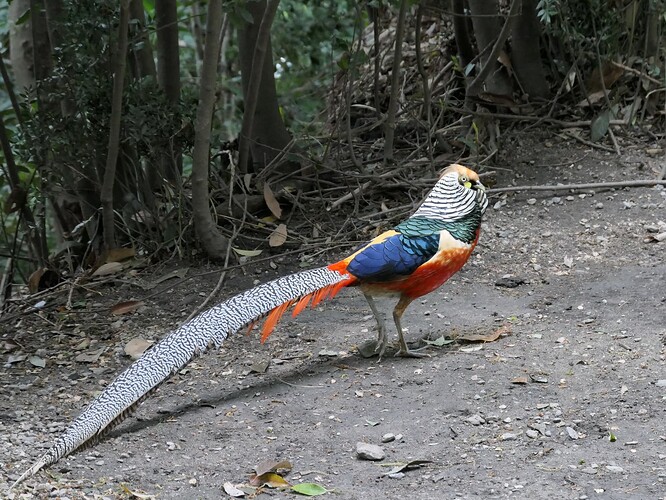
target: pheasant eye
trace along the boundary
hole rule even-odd
[[[465,176],[464,175],[460,177],[460,183],[463,184],[464,184],[470,180]]]

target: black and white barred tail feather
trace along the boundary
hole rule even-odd
[[[334,292],[353,279],[348,275],[323,267],[297,273],[262,284],[229,299],[195,317],[165,337],[123,372],[96,397],[56,440],[52,447],[15,482],[12,488],[44,467],[52,464],[88,443],[93,442],[121,421],[159,385],[185,366],[196,355],[201,354],[211,346],[219,347],[229,336],[243,327],[260,319],[278,308],[277,320],[287,306],[300,299],[314,294],[313,305],[327,294],[321,290]]]

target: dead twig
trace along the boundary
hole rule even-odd
[[[649,81],[658,85],[661,85],[663,82],[656,79],[640,71],[620,63],[611,60],[611,64],[626,71],[630,72],[639,76]]]
[[[591,147],[599,149],[610,152],[615,152],[615,150],[609,147],[589,141],[575,134],[568,132],[563,133],[565,134],[557,134],[561,137],[566,138],[571,138]]]
[[[656,185],[666,185],[666,180],[655,179],[639,180],[610,182],[572,184],[564,185],[546,185],[524,186],[515,186],[490,189],[488,193],[492,195],[506,192],[529,191],[554,191],[571,190],[594,189],[623,188],[621,187],[652,187]]]

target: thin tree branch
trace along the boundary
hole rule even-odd
[[[120,11],[120,18],[118,30],[118,41],[116,55],[114,63],[114,76],[109,133],[108,150],[105,171],[100,196],[102,207],[102,215],[105,247],[109,249],[116,248],[113,199],[113,190],[119,150],[120,132],[122,113],[122,102],[128,40],[129,0],[121,0]]]
[[[421,48],[421,28],[424,6],[424,0],[421,0],[417,9],[415,35],[415,50],[417,66],[418,71],[421,78],[423,90],[423,96],[424,116],[427,123],[427,130],[426,137],[428,158],[431,164],[433,159],[432,136],[432,119],[431,96],[428,79],[428,75],[425,70],[423,60],[423,56]]]
[[[500,193],[522,191],[553,191],[572,190],[595,189],[621,188],[624,187],[651,187],[657,185],[666,185],[666,180],[650,179],[652,180],[639,180],[611,182],[572,184],[566,185],[546,185],[524,186],[515,186],[489,189],[488,193],[493,195]]]
[[[0,56],[0,71],[4,85],[11,102],[13,109],[18,121],[19,125],[23,128],[23,122],[19,104],[14,91],[13,84],[8,74],[4,61],[5,60]]]
[[[395,117],[397,109],[400,78],[400,64],[402,60],[402,45],[404,33],[405,18],[407,7],[407,0],[401,0],[396,29],[396,34],[394,56],[391,78],[391,90],[385,127],[384,162],[393,161],[393,151],[395,128]]]

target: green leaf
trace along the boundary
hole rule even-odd
[[[254,257],[260,255],[262,252],[262,250],[249,250],[241,249],[234,247],[232,247],[233,249],[238,255],[248,257]]]
[[[437,347],[441,347],[448,344],[455,342],[455,340],[453,339],[449,339],[443,336],[440,336],[440,337],[433,341],[424,339],[422,340],[426,343]]]
[[[610,123],[610,112],[607,110],[605,110],[592,120],[590,128],[590,137],[593,142],[597,142],[607,134]]]
[[[315,483],[301,483],[292,486],[291,489],[296,492],[303,495],[310,496],[316,496],[324,494],[330,491],[322,486]]]

